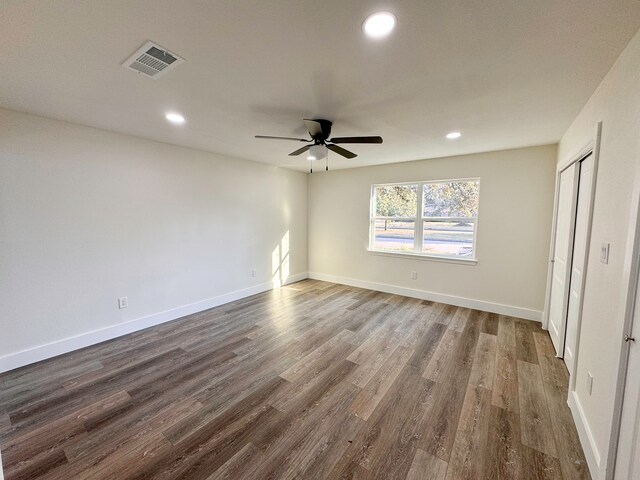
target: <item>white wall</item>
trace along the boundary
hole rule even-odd
[[[597,122],[602,121],[602,134],[593,217],[593,222],[577,365],[576,392],[571,398],[574,417],[582,431],[583,443],[591,460],[590,465],[594,478],[604,478],[613,414],[613,408],[624,315],[621,297],[626,288],[623,271],[627,252],[627,237],[630,226],[631,202],[634,183],[638,181],[640,160],[640,32],[633,39],[563,137],[559,145],[558,162],[565,163],[594,137]],[[599,260],[601,243],[611,243],[609,264],[602,264]],[[591,372],[594,378],[592,395],[587,392],[587,372]]]
[[[272,253],[288,232],[290,249],[290,275],[307,273],[307,174],[38,117],[0,109],[0,333],[0,371],[59,352],[128,331],[269,288],[272,277]],[[119,311],[116,300],[127,295],[130,307]],[[257,271],[255,279],[250,276],[251,268]]]
[[[310,276],[456,303],[538,319],[543,311],[555,181],[556,146],[538,147],[336,171],[315,173],[309,177],[309,266]],[[481,177],[477,247],[477,265],[463,265],[430,260],[375,255],[368,252],[370,190],[372,184],[379,183],[461,178],[462,177]],[[410,271],[418,272],[418,280],[410,280]]]

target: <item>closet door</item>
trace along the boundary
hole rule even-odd
[[[554,249],[551,292],[549,307],[549,333],[558,356],[562,358],[564,351],[565,331],[568,300],[568,289],[570,280],[575,221],[575,203],[579,164],[573,164],[562,172],[560,176],[556,222],[556,232],[554,242]]]
[[[591,209],[591,199],[594,175],[594,159],[592,155],[579,162],[580,168],[577,207],[575,223],[574,245],[572,258],[566,330],[566,338],[563,357],[569,371],[573,373],[573,366],[575,359],[575,352],[577,341],[580,310],[582,299],[583,278],[587,263],[588,228]]]

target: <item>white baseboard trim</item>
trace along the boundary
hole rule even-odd
[[[594,480],[605,479],[605,472],[601,472],[601,457],[596,445],[595,441],[581,404],[575,391],[571,391],[568,397],[568,404],[572,413],[573,418],[591,475]]]
[[[189,315],[270,290],[274,288],[274,282],[267,282],[261,284],[227,293],[211,298],[114,325],[56,341],[0,357],[0,373],[11,370],[112,339]],[[294,283],[308,278],[306,272],[289,276],[284,284]]]
[[[543,312],[535,310],[490,302],[438,293],[398,286],[342,277],[322,273],[312,272],[308,272],[308,278],[351,286],[421,299],[489,312],[520,318],[537,321],[541,321]]]

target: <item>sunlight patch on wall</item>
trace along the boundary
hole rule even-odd
[[[281,280],[284,285],[289,276],[290,271],[289,270],[289,231],[287,231],[283,237],[281,241]]]
[[[272,253],[272,272],[273,288],[277,288],[281,286],[280,277],[280,247],[281,246],[277,245]]]
[[[289,231],[287,231],[279,243],[272,252],[272,274],[273,288],[278,288],[285,284],[290,274],[289,235]]]

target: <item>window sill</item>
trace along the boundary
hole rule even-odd
[[[457,258],[445,257],[421,254],[413,253],[407,253],[383,251],[367,249],[367,253],[374,255],[396,257],[401,257],[422,260],[456,264],[474,266],[478,264],[477,259],[471,258]]]

